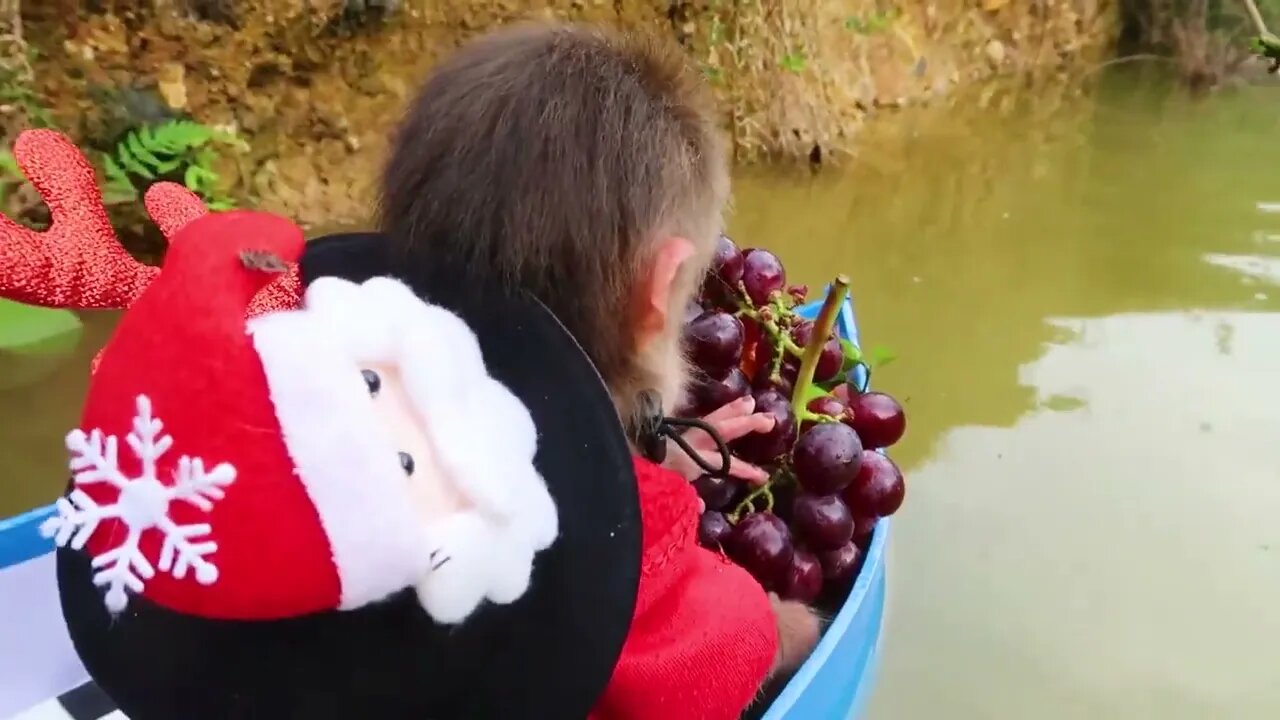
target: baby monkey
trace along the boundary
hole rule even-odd
[[[409,273],[442,261],[530,293],[547,305],[579,340],[609,386],[624,422],[634,416],[637,393],[656,389],[670,413],[683,392],[688,372],[679,346],[683,314],[710,262],[729,195],[728,157],[708,91],[676,47],[575,25],[535,24],[508,28],[474,39],[438,65],[427,78],[396,135],[382,182],[381,223],[400,269]],[[643,566],[634,622],[611,681],[592,716],[596,720],[729,720],[740,715],[771,676],[799,666],[817,642],[819,623],[808,607],[772,596],[744,571],[695,543],[699,499],[688,484],[700,471],[683,453],[672,451],[665,467],[636,457],[643,522]],[[749,397],[707,417],[726,440],[771,427],[771,417],[755,413]],[[763,481],[760,469],[736,464],[733,472],[748,481]],[[691,440],[719,461],[705,435]]]

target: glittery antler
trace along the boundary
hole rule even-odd
[[[207,209],[197,195],[182,185],[171,182],[158,182],[149,187],[144,196],[144,203],[149,215],[159,228],[166,239],[171,241],[178,231],[190,222],[208,214]]]
[[[187,224],[207,214],[207,210],[198,197],[188,189],[175,183],[161,182],[151,186],[146,193],[144,199],[149,215],[169,241]],[[302,289],[299,267],[295,263],[279,278],[263,288],[255,295],[248,308],[249,316],[280,310],[295,309],[299,306]]]
[[[13,152],[17,164],[47,204],[53,222],[45,232],[33,231],[0,214],[0,296],[31,304],[56,307],[109,309],[128,307],[156,276],[159,269],[139,263],[120,245],[111,226],[91,165],[70,140],[55,131],[27,130],[17,137]]]
[[[121,309],[129,307],[159,273],[159,269],[136,261],[119,243],[106,212],[92,167],[71,140],[54,131],[41,129],[22,132],[14,143],[14,160],[48,205],[52,221],[49,230],[37,232],[0,214],[0,296],[34,305],[83,309]],[[209,213],[195,193],[175,183],[161,182],[149,187],[144,199],[149,214],[169,241],[187,224]],[[260,291],[250,305],[249,315],[298,307],[302,291],[299,270],[295,263],[289,271]]]

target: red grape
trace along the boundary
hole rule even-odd
[[[786,291],[791,297],[797,305],[802,304],[806,301],[809,291],[808,285],[802,284],[796,284],[788,287]]]
[[[792,453],[792,465],[796,479],[804,489],[816,494],[832,494],[841,491],[852,482],[858,473],[863,451],[857,435],[852,429],[842,423],[823,423],[811,428],[799,438]]]
[[[813,554],[801,549],[795,549],[791,563],[780,586],[780,595],[787,599],[805,602],[810,602],[816,599],[822,591],[823,585],[823,569],[818,559]]]
[[[844,359],[843,349],[837,338],[831,337],[824,345],[814,372],[814,382],[825,382],[837,377],[843,365]],[[812,322],[806,320],[796,325],[791,332],[791,337],[796,344],[803,348],[807,345],[813,333],[814,326]]]
[[[791,522],[795,531],[809,547],[819,551],[836,549],[850,542],[855,529],[853,516],[844,502],[838,497],[831,495],[817,495],[802,493],[796,497],[792,507],[793,516]]]
[[[851,395],[856,393],[856,391],[852,391],[848,383],[841,383],[831,390],[832,397],[834,397],[847,407]]]
[[[732,368],[736,367],[741,359],[744,340],[744,329],[742,324],[736,317],[722,312],[710,311],[701,315],[685,326],[685,341],[692,361],[708,375],[714,378],[722,378]]]
[[[874,516],[863,516],[855,518],[853,540],[859,547],[864,549],[868,546],[873,534],[878,518]]]
[[[704,474],[693,481],[693,486],[699,497],[704,501],[707,511],[723,510],[732,502],[738,490],[738,485],[726,478]]]
[[[722,233],[718,239],[711,266],[712,271],[728,286],[735,288],[742,279],[744,262],[743,254],[732,240]]]
[[[695,301],[691,300],[686,306],[683,321],[686,325],[691,322],[706,311],[702,306]]]
[[[844,489],[842,496],[846,503],[856,515],[883,517],[890,516],[899,509],[905,497],[905,483],[901,471],[889,457],[872,450],[866,450],[862,453],[860,467],[853,482]]]
[[[757,512],[746,516],[736,526],[726,545],[729,555],[767,588],[775,587],[783,578],[790,566],[794,552],[790,531],[782,520],[768,512]]]
[[[875,449],[890,447],[904,435],[906,420],[903,408],[894,398],[884,393],[876,392],[868,392],[854,395],[850,399],[848,406],[853,416],[852,424],[866,448]]]
[[[836,398],[828,395],[821,395],[814,398],[808,403],[807,408],[810,412],[834,418],[839,421],[843,421],[849,418],[846,406]],[[819,421],[807,420],[801,423],[801,433],[805,432]]]
[[[782,290],[785,285],[785,271],[782,264],[776,255],[766,250],[758,249],[750,249],[744,255],[742,282],[751,301],[758,307],[768,304],[771,294]]]
[[[749,433],[731,443],[731,448],[737,456],[748,462],[760,465],[769,463],[789,451],[796,441],[796,422],[789,399],[774,390],[766,390],[756,394],[755,413],[767,413],[773,416],[775,423],[772,429],[766,432]]]
[[[739,287],[743,274],[743,255],[735,244],[726,236],[722,234],[719,238],[717,244],[704,286],[704,295],[706,300],[717,307],[728,310],[736,310],[738,306]]]
[[[751,387],[746,377],[739,368],[735,367],[729,370],[722,380],[706,377],[695,378],[690,391],[692,401],[691,406],[696,411],[694,416],[700,417],[750,393]]]
[[[709,549],[721,549],[723,545],[729,538],[733,532],[733,527],[722,512],[711,510],[707,510],[700,518],[698,532],[698,540],[701,545]]]
[[[837,549],[821,553],[819,557],[823,570],[824,577],[829,583],[840,585],[850,582],[855,578],[862,559],[862,552],[851,542]]]

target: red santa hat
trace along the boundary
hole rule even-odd
[[[265,374],[245,327],[246,308],[256,292],[276,276],[259,258],[275,257],[277,264],[296,260],[304,246],[301,231],[286,220],[259,213],[234,212],[204,217],[174,236],[163,271],[125,314],[100,360],[84,406],[81,428],[68,435],[74,490],[58,502],[59,513],[44,528],[61,544],[85,548],[94,559],[95,583],[103,587],[108,608],[120,612],[134,592],[176,611],[206,617],[258,619],[290,616],[337,607],[343,582],[333,558],[320,513],[294,469],[268,392]]]
[[[336,279],[312,287],[310,309],[270,314],[245,323],[247,303],[302,250],[302,233],[288,221],[259,213],[235,212],[200,218],[175,236],[163,272],[130,308],[102,357],[87,397],[81,427],[67,436],[74,487],[44,528],[60,545],[87,549],[109,610],[119,612],[134,593],[181,614],[224,619],[270,619],[359,607],[415,585],[427,610],[443,622],[460,622],[484,599],[511,603],[527,588],[533,555],[550,544],[556,533],[555,508],[533,465],[535,433],[524,406],[487,374],[476,341],[461,319],[423,303],[398,281],[378,277],[360,285]],[[451,553],[471,553],[436,582],[426,582],[450,538],[432,534],[418,514],[395,447],[374,412],[361,366],[383,361],[405,368],[405,386],[431,429],[443,463],[484,520],[471,517]],[[504,454],[466,444],[455,415],[475,398],[485,412],[507,420]]]

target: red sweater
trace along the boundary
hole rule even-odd
[[[776,624],[766,592],[749,574],[726,559],[697,545],[698,502],[691,485],[677,474],[639,457],[635,461],[643,528],[642,568],[633,623],[611,680],[589,720],[732,720],[739,717],[758,692],[776,656],[778,644]]]

